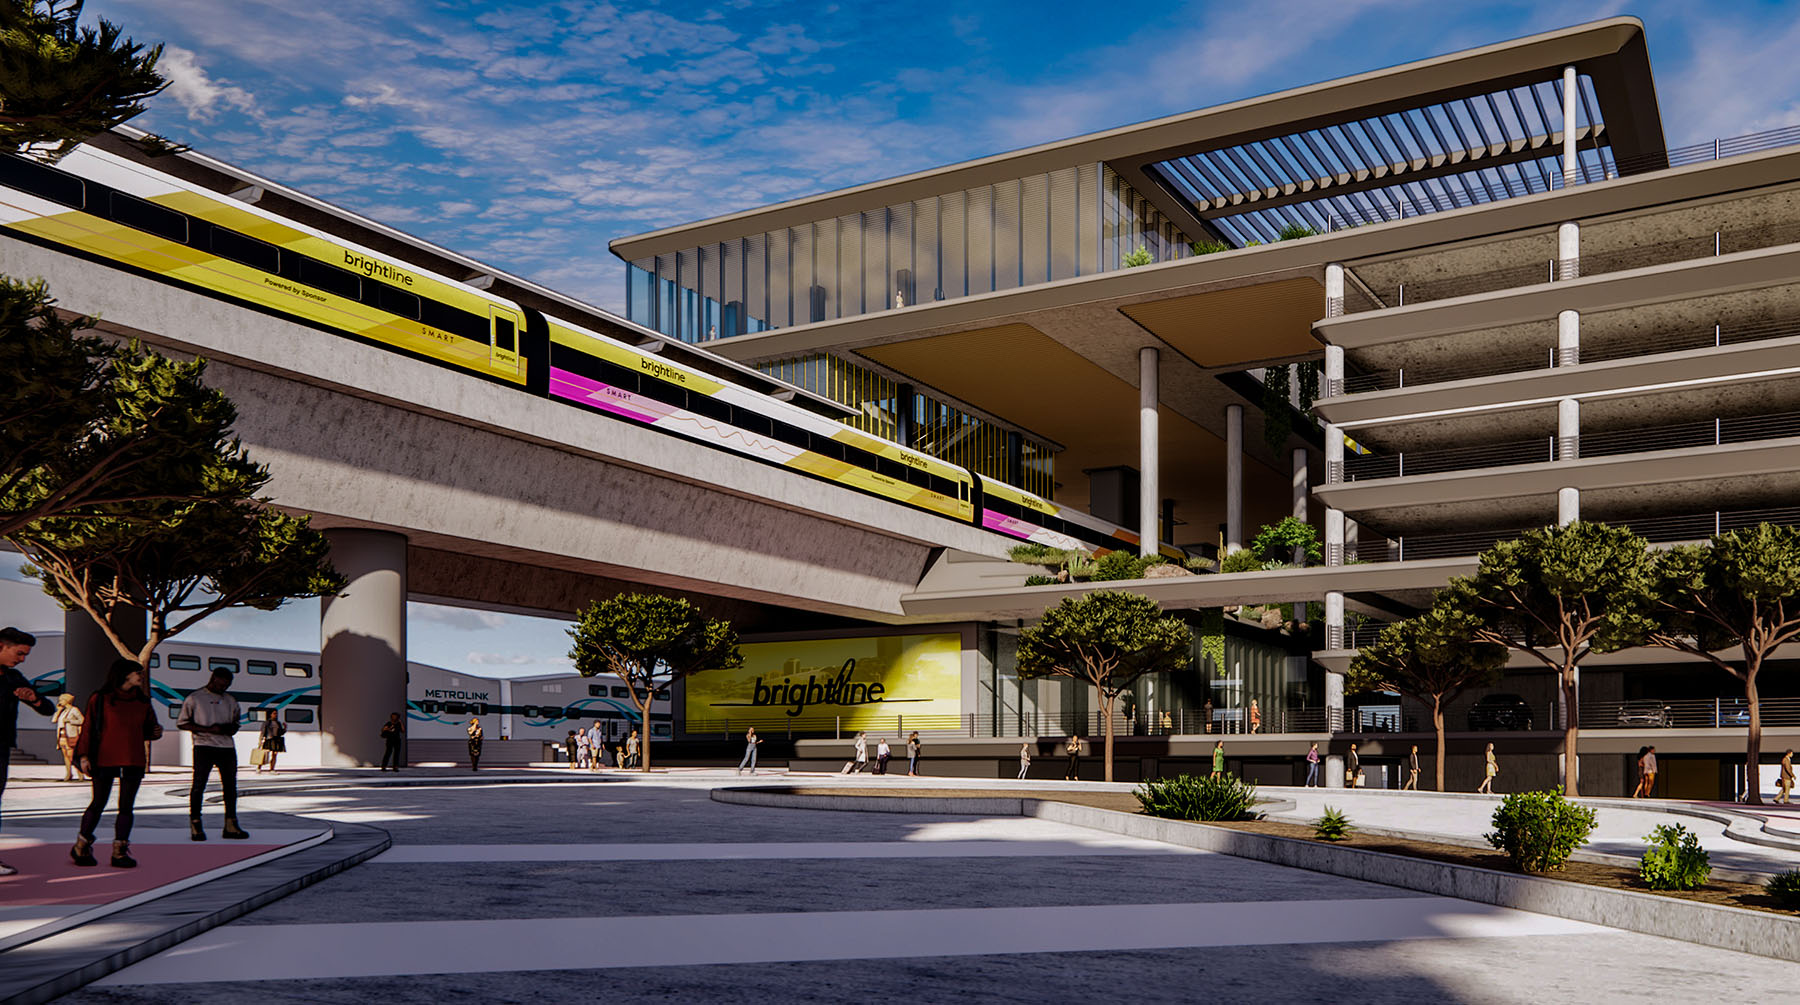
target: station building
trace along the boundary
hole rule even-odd
[[[1800,382],[1800,128],[1669,148],[1640,21],[1616,18],[619,239],[631,320],[858,408],[869,428],[1210,558],[1246,547],[1260,527],[1292,515],[1320,528],[1323,558],[1300,567],[1104,584],[1143,592],[1192,621],[1200,639],[1196,670],[1143,684],[1125,721],[1121,778],[1200,763],[1221,731],[1236,767],[1267,782],[1294,783],[1310,741],[1338,757],[1355,741],[1373,784],[1399,785],[1398,763],[1414,742],[1431,755],[1430,714],[1392,696],[1344,696],[1340,677],[1361,640],[1422,607],[1483,548],[1523,529],[1581,518],[1629,525],[1656,543],[1703,539],[1721,529],[1800,518]],[[1744,788],[1742,687],[1721,672],[1658,650],[1589,658],[1580,681],[1583,791],[1624,794],[1638,748],[1657,744],[1666,795],[1727,798]],[[1016,738],[1096,731],[1081,689],[1014,678],[1008,649],[1020,626],[1092,584],[1023,585],[1032,568],[942,556],[904,603],[914,632],[961,631],[963,668],[956,757],[981,774],[1009,761]],[[1555,678],[1516,659],[1499,686],[1469,693],[1450,709],[1452,787],[1474,787],[1483,743],[1494,741],[1513,789],[1554,784],[1561,742]],[[1769,762],[1800,733],[1800,681],[1786,660],[1763,677]],[[845,719],[829,739],[799,743],[799,763],[841,762]],[[895,707],[849,721],[893,735],[911,730]],[[727,722],[723,704],[687,705],[696,735]],[[1254,700],[1262,731],[1247,734]]]

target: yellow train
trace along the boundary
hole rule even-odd
[[[753,458],[1014,538],[1068,548],[1137,548],[1134,533],[761,393],[719,380],[687,365],[436,274],[91,146],[82,146],[53,166],[14,155],[0,155],[0,227],[19,238],[425,360],[532,393]]]

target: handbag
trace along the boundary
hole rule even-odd
[[[266,762],[268,755],[268,751],[260,746],[252,750],[250,754],[249,761],[252,766],[261,766]]]

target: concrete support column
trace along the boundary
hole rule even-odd
[[[1325,675],[1325,701],[1327,712],[1327,731],[1335,734],[1345,730],[1344,713],[1345,706],[1344,697],[1344,678],[1342,674],[1328,671]],[[1342,771],[1341,765],[1337,773],[1341,779]]]
[[[104,683],[108,668],[122,656],[102,629],[84,610],[65,611],[64,628],[64,653],[65,679],[62,690],[75,696],[76,702],[84,708],[89,697]],[[147,614],[140,609],[116,613],[110,623],[114,631],[133,648],[141,647],[147,639]]]
[[[1328,591],[1324,598],[1326,634],[1326,650],[1340,650],[1345,648],[1346,635],[1345,626],[1345,597],[1341,591]]]
[[[1159,477],[1160,471],[1158,415],[1159,400],[1159,353],[1155,347],[1142,347],[1140,351],[1140,479],[1138,524],[1140,536],[1140,556],[1148,556],[1158,554],[1160,539],[1159,519],[1161,499]]]
[[[1346,515],[1343,519],[1344,525],[1343,538],[1344,554],[1346,559],[1353,558],[1358,555],[1359,529],[1357,522]]]
[[[1579,224],[1574,222],[1563,222],[1558,229],[1558,261],[1556,273],[1558,280],[1564,281],[1580,278],[1580,231]]]
[[[407,538],[401,534],[374,530],[346,529],[325,531],[332,563],[349,582],[340,596],[322,598],[320,675],[322,763],[327,766],[366,766],[379,764],[384,746],[378,731],[391,712],[406,713],[406,656]]]
[[[1226,532],[1225,553],[1230,554],[1243,549],[1243,505],[1244,413],[1242,404],[1231,404],[1226,407]]]
[[[1576,121],[1577,74],[1575,66],[1564,67],[1563,76],[1563,179],[1565,187],[1579,183],[1578,162],[1575,139],[1577,126]]]
[[[1344,788],[1346,772],[1344,756],[1332,754],[1325,757],[1325,768],[1324,775],[1325,787],[1334,788]]]
[[[1343,483],[1345,453],[1345,438],[1337,425],[1329,423],[1324,426],[1325,481],[1328,486]]]
[[[1345,359],[1342,347],[1327,344],[1324,351],[1324,376],[1325,384],[1322,397],[1334,397],[1344,394]]]
[[[1564,487],[1558,490],[1558,526],[1565,526],[1580,519],[1580,496],[1579,489],[1572,487]]]
[[[1577,365],[1580,361],[1580,313],[1573,310],[1563,310],[1558,314],[1558,337],[1556,365],[1560,367]]]
[[[1343,511],[1328,507],[1325,512],[1324,546],[1325,564],[1329,567],[1337,567],[1345,564],[1346,554],[1346,519]]]
[[[1325,266],[1325,284],[1327,300],[1327,317],[1339,317],[1345,313],[1344,272],[1343,265],[1336,263],[1330,263]]]
[[[1558,425],[1556,459],[1560,461],[1570,461],[1580,458],[1580,401],[1573,398],[1564,398],[1558,402]]]

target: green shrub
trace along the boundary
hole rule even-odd
[[[1214,560],[1197,556],[1191,556],[1183,560],[1182,565],[1189,570],[1198,574],[1208,574],[1216,572],[1218,563]]]
[[[1027,577],[1024,584],[1026,587],[1049,585],[1057,583],[1054,577],[1041,574],[1034,574]]]
[[[1276,240],[1283,241],[1315,236],[1319,233],[1314,227],[1301,223],[1290,223],[1285,225],[1278,231]]]
[[[1258,571],[1264,568],[1264,561],[1249,549],[1228,553],[1220,562],[1220,571],[1224,573],[1232,573],[1254,571]]]
[[[1792,869],[1775,875],[1765,884],[1765,890],[1781,909],[1800,912],[1800,869]]]
[[[1122,261],[1123,267],[1130,268],[1147,265],[1153,263],[1153,257],[1146,247],[1140,245],[1137,249],[1125,255]]]
[[[1061,565],[1067,559],[1067,554],[1064,550],[1033,542],[1027,542],[1012,547],[1008,553],[1009,559],[1014,562],[1026,564]]]
[[[1532,792],[1507,795],[1492,816],[1494,829],[1485,836],[1491,846],[1506,852],[1516,866],[1527,873],[1559,870],[1573,851],[1585,844],[1596,823],[1595,811],[1570,802],[1557,792]]]
[[[1347,816],[1343,811],[1326,806],[1324,814],[1314,823],[1315,839],[1335,842],[1346,838],[1354,829],[1351,825]]]
[[[1711,869],[1708,853],[1700,846],[1697,835],[1680,824],[1658,826],[1645,839],[1650,843],[1640,861],[1640,878],[1653,890],[1693,890],[1704,884],[1710,875]]]
[[[1220,241],[1208,239],[1190,242],[1189,247],[1193,255],[1201,256],[1233,250],[1230,245]]]
[[[1113,550],[1097,559],[1090,577],[1094,581],[1106,581],[1129,580],[1142,578],[1144,570],[1153,564],[1160,564],[1163,560],[1161,556],[1145,558],[1124,550]]]
[[[1197,821],[1225,821],[1259,819],[1262,815],[1252,809],[1256,799],[1256,786],[1228,775],[1205,775],[1197,777],[1183,774],[1174,778],[1153,780],[1142,783],[1133,793],[1146,814],[1159,817]]]

